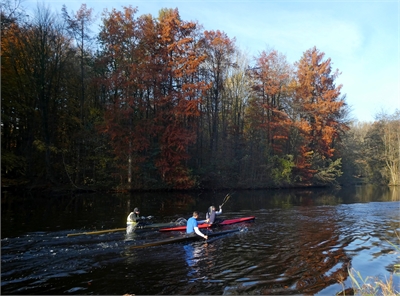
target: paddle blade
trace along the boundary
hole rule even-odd
[[[225,197],[222,204],[221,203],[221,207],[228,201],[231,196],[231,195],[229,192]]]

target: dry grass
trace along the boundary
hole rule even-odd
[[[376,278],[370,277],[362,278],[361,273],[353,269],[347,270],[353,286],[353,289],[348,289],[353,291],[355,295],[374,295],[391,296],[395,295],[400,296],[400,287],[396,286],[395,288],[393,281],[393,276],[400,276],[400,264],[393,264],[394,271],[387,280],[383,280]],[[400,252],[400,247],[388,241],[387,242]],[[400,242],[400,234],[397,232],[395,232],[398,239]],[[343,290],[341,295],[346,295],[345,292],[347,290]],[[353,293],[350,294],[353,295]]]
[[[391,274],[389,278],[385,280],[380,279],[371,277],[362,278],[361,274],[353,269],[349,271],[349,275],[351,279],[353,285],[353,289],[356,293],[356,295],[378,295],[387,296],[400,295],[399,287],[395,287],[393,283],[393,274]]]

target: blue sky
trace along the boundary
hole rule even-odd
[[[116,0],[112,1],[96,0],[50,0],[44,1],[22,0],[22,5],[29,10],[37,8],[37,3],[43,4],[55,12],[61,13],[62,4],[66,5],[68,12],[76,12],[83,2],[100,17],[104,9],[113,9],[122,10],[122,6],[138,7],[138,15],[149,13],[156,17],[160,8],[178,8],[182,19],[186,21],[198,21],[207,30],[222,30],[231,38],[235,37],[238,47],[249,54],[250,58],[267,49],[272,48],[286,55],[288,62],[293,63],[299,60],[305,51],[315,46],[324,53],[326,58],[331,58],[333,70],[339,69],[342,73],[337,80],[337,84],[343,84],[342,93],[346,94],[346,100],[352,111],[350,116],[360,121],[373,121],[376,114],[381,111],[392,114],[396,108],[400,109],[400,0],[354,1],[331,1],[327,0],[311,1],[251,1],[237,1],[211,0],[193,1],[189,0],[173,1],[164,1],[146,0],[136,1]]]

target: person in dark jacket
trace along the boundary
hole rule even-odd
[[[207,223],[211,224],[220,222],[221,219],[219,219],[216,217],[222,213],[222,206],[219,206],[219,211],[216,211],[216,209],[214,205],[210,206],[206,214]]]

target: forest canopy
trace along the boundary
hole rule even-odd
[[[102,13],[100,32],[93,34],[90,28],[94,21],[93,11],[84,5],[71,16],[64,5],[61,15],[55,15],[39,5],[35,17],[28,19],[16,9],[3,5],[1,12],[1,72],[1,122],[2,186],[17,184],[83,187],[136,190],[287,187],[316,185],[321,186],[360,182],[400,185],[400,113],[397,109],[393,115],[380,113],[374,123],[359,123],[351,119],[345,95],[336,81],[341,73],[321,49],[314,47],[305,50],[297,62],[290,64],[283,53],[269,47],[253,58],[237,48],[236,39],[219,30],[206,31],[197,21],[182,20],[178,9],[162,8],[157,16],[139,15],[137,8],[127,7]]]

